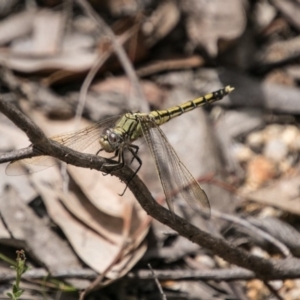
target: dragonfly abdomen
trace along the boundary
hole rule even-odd
[[[159,110],[150,112],[149,116],[153,119],[157,125],[161,125],[167,122],[171,119],[176,117],[179,116],[184,113],[192,110],[200,106],[220,100],[225,96],[235,89],[229,86],[227,86],[224,88],[219,90],[205,95],[177,106],[172,107],[168,109],[163,110]]]

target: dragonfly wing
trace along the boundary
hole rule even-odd
[[[199,204],[202,209],[208,216],[210,213],[210,205],[206,194],[197,181],[185,166],[180,160],[171,144],[170,144],[162,130],[152,121],[141,121],[141,125],[143,132],[145,138],[152,154],[165,194],[167,203],[171,211],[174,212],[174,210],[172,198],[178,193],[182,195],[182,196],[192,208],[199,209]]]
[[[11,162],[7,167],[5,171],[6,174],[10,176],[20,175],[24,175],[28,173],[38,172],[43,170],[56,164],[56,160],[53,158],[49,156],[37,156],[37,157],[19,160]],[[40,162],[43,165],[39,165]]]
[[[105,128],[113,127],[117,121],[121,116],[115,116],[101,121],[96,123],[91,126],[82,129],[78,131],[50,137],[53,140],[65,146],[77,151],[82,152],[95,154],[100,148],[99,140],[102,133]],[[11,162],[6,169],[6,175],[22,175],[28,173],[32,173],[40,171],[55,165],[57,161],[53,158],[49,156],[36,156],[38,157],[29,158]]]

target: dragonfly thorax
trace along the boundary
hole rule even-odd
[[[117,133],[112,129],[107,129],[104,135],[101,136],[99,142],[103,150],[110,153],[116,151],[120,146],[123,142],[123,139],[121,135]]]

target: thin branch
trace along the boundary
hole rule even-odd
[[[167,300],[166,295],[164,293],[160,283],[157,277],[155,272],[154,271],[151,266],[151,264],[148,264],[148,266],[152,274],[154,280],[159,290],[161,297],[162,300]]]
[[[90,269],[75,269],[61,270],[57,272],[54,273],[56,274],[49,274],[49,273],[46,269],[38,268],[31,268],[21,277],[24,279],[30,280],[39,279],[43,279],[50,276],[51,278],[60,279],[69,279],[71,278],[92,280],[96,278],[98,274],[94,271]],[[15,279],[15,271],[13,270],[7,269],[7,270],[0,272],[0,283],[10,281]]]
[[[136,97],[141,100],[145,99],[144,94],[142,89],[135,71],[123,47],[121,46],[114,33],[111,29],[100,16],[101,15],[97,14],[90,4],[85,0],[76,0],[79,6],[85,11],[86,15],[95,21],[104,29],[106,34],[108,35],[111,40],[114,50],[118,58],[124,69],[132,84],[135,89],[136,93]],[[141,109],[146,112],[148,105],[147,107],[146,102],[147,101],[143,100]]]
[[[108,48],[105,53],[104,53],[97,59],[85,78],[80,90],[79,99],[76,111],[75,122],[76,120],[76,126],[74,127],[78,127],[79,122],[82,115],[85,104],[87,93],[90,86],[94,78],[101,67],[104,63],[110,56],[112,52],[112,48]],[[131,36],[136,30],[135,28],[131,29],[126,32],[120,37],[119,42],[122,45],[128,41]]]
[[[34,150],[32,146],[29,147],[17,150],[12,151],[7,153],[0,153],[0,163],[10,162],[14,160],[18,160],[28,158],[30,158],[41,154]]]
[[[176,281],[185,280],[223,280],[227,281],[240,280],[250,280],[257,277],[254,272],[241,268],[233,268],[231,269],[224,269],[202,270],[154,270],[156,278],[159,280],[172,280]],[[127,277],[130,279],[148,280],[153,279],[153,275],[151,271],[147,270],[137,270],[139,271],[127,273]]]
[[[264,282],[264,283],[266,286],[277,300],[283,300],[285,299],[281,297],[276,289],[274,288],[273,287],[269,282],[265,281]]]
[[[168,226],[193,242],[211,251],[225,260],[231,263],[255,272],[258,278],[265,280],[284,278],[295,278],[300,276],[300,260],[295,258],[291,258],[280,260],[268,260],[251,254],[232,245],[222,238],[213,236],[208,233],[203,231],[184,220],[158,204],[153,198],[150,192],[141,180],[136,175],[130,182],[128,186],[140,204],[148,214],[160,222]],[[19,127],[26,130],[26,133],[32,142],[35,148],[42,152],[43,154],[52,156],[72,165],[98,170],[102,172],[110,173],[114,170],[114,175],[121,179],[123,182],[127,182],[128,178],[132,177],[133,171],[126,166],[118,171],[116,167],[107,167],[105,164],[114,162],[98,156],[78,152],[68,148],[46,137],[40,129],[14,106],[0,98],[0,111],[13,121]]]
[[[259,235],[279,249],[285,257],[287,257],[291,256],[291,253],[288,247],[268,233],[257,227],[253,225],[248,221],[232,215],[221,212],[216,210],[212,210],[211,212],[212,216],[238,224],[254,232],[258,235]]]
[[[243,280],[250,280],[256,278],[255,272],[240,268],[233,268],[231,269],[198,270],[153,270],[155,273],[155,277],[159,280],[193,280],[222,280],[226,281]],[[32,280],[33,279],[42,279],[49,276],[56,279],[84,279],[93,280],[97,278],[98,274],[94,271],[90,269],[76,269],[60,270],[50,274],[46,269],[38,268],[30,268],[23,276],[24,279]],[[126,277],[131,280],[153,280],[153,274],[151,270],[144,270],[146,269],[128,273]],[[15,279],[15,272],[12,270],[6,270],[0,273],[0,282],[10,281]]]
[[[41,129],[32,121],[20,111],[13,105],[8,103],[4,100],[3,100],[1,95],[0,104],[0,111],[5,115],[18,126],[21,130],[25,132],[32,144],[35,144],[47,140],[47,138]]]

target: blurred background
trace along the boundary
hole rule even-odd
[[[178,117],[161,127],[180,158],[206,191],[212,207],[212,218],[205,221],[179,197],[174,200],[175,212],[200,228],[256,255],[268,259],[300,255],[299,246],[300,205],[299,170],[300,131],[298,126],[300,110],[300,0],[230,0],[224,1],[184,0],[113,0],[109,1],[1,0],[0,5],[0,86],[2,98],[17,106],[50,136],[79,130],[109,117],[132,111],[148,112],[177,105],[228,85],[235,87],[234,91],[222,100]],[[6,164],[0,165],[0,291],[3,298],[15,278],[8,259],[15,260],[15,249],[25,249],[30,270],[22,285],[26,299],[78,299],[79,290],[88,288],[98,274],[102,276],[88,299],[158,299],[162,298],[148,266],[149,262],[153,269],[168,271],[167,279],[159,281],[167,299],[300,299],[300,280],[278,280],[267,284],[257,279],[240,281],[204,281],[194,278],[178,280],[173,272],[180,270],[185,272],[230,269],[230,265],[209,251],[182,238],[175,232],[152,219],[143,211],[129,190],[121,197],[125,184],[112,176],[103,176],[100,172],[57,164],[53,168],[21,176],[6,176]],[[139,175],[160,204],[166,206],[153,161],[144,140],[137,141],[140,148],[139,155],[143,162]],[[4,153],[29,146],[28,136],[0,113],[0,152]]]

